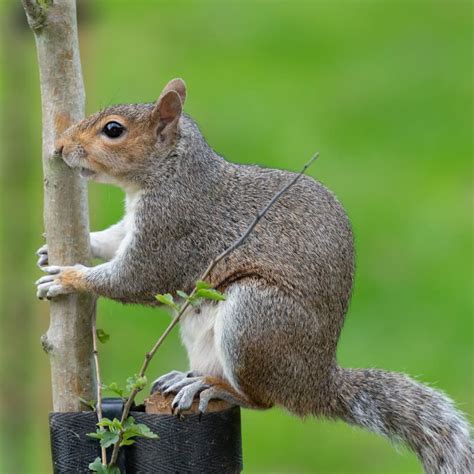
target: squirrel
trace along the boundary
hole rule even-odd
[[[199,412],[204,413],[210,399],[221,399],[243,407],[263,409],[278,405],[297,415],[341,419],[406,444],[417,455],[427,473],[472,473],[472,448],[469,425],[447,396],[402,374],[373,369],[346,369],[336,363],[336,348],[350,300],[354,273],[354,250],[351,226],[345,211],[332,192],[313,178],[304,175],[265,215],[242,245],[217,264],[207,281],[226,296],[225,301],[207,301],[186,311],[180,323],[183,343],[187,350],[190,364],[189,372],[174,371],[155,380],[152,390],[176,394],[172,406],[178,414],[190,408],[194,398],[199,397]],[[174,79],[167,84],[155,103],[112,105],[68,128],[55,144],[57,155],[88,179],[120,186],[126,193],[125,216],[119,223],[101,232],[91,233],[92,255],[106,261],[94,267],[49,265],[46,245],[39,250],[39,266],[48,274],[37,281],[37,296],[42,299],[78,292],[88,292],[126,303],[157,304],[155,294],[190,291],[208,264],[239,237],[258,212],[296,174],[286,171],[228,162],[208,145],[194,120],[182,111],[187,92],[183,79]]]

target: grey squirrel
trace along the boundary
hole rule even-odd
[[[201,307],[189,309],[181,321],[182,339],[188,353],[191,371],[166,374],[156,381],[152,389],[177,394],[172,405],[178,413],[189,408],[195,396],[199,396],[199,409],[205,413],[209,399],[222,399],[239,406],[262,409],[278,405],[299,416],[311,415],[343,420],[404,443],[416,453],[428,473],[471,473],[472,449],[468,424],[446,396],[403,375],[374,369],[347,369],[337,366],[336,348],[351,294],[354,270],[353,237],[348,217],[334,195],[320,183],[305,175],[271,208],[243,245],[218,264],[209,277],[209,284],[226,294],[226,301],[202,303]],[[187,94],[184,81],[176,78],[167,84],[156,103],[111,106],[69,128],[56,143],[57,152],[71,168],[79,168],[82,175],[96,181],[118,185],[126,191],[126,211],[123,220],[103,232],[91,233],[92,253],[107,262],[93,267],[78,265],[68,267],[48,266],[47,246],[39,249],[39,266],[48,274],[37,281],[39,298],[50,298],[75,292],[89,292],[127,303],[156,304],[155,294],[190,290],[209,263],[243,233],[258,211],[294,176],[292,172],[228,163],[207,144],[193,119],[181,111]]]

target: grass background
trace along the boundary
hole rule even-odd
[[[168,79],[181,75],[189,85],[186,109],[198,122],[211,145],[229,160],[297,170],[318,149],[322,156],[309,173],[329,186],[342,201],[354,225],[357,253],[356,288],[337,354],[343,367],[376,367],[406,372],[449,393],[469,416],[473,414],[473,305],[472,198],[472,4],[467,1],[354,1],[127,1],[79,1],[81,49],[89,113],[109,104],[155,100]],[[39,276],[33,253],[42,242],[41,130],[38,74],[33,40],[17,1],[0,1],[2,18],[1,117],[0,330],[1,382],[0,473],[41,473],[50,471],[47,413],[50,408],[49,366],[38,339],[48,326],[48,304],[36,301],[32,282]],[[340,423],[297,419],[278,409],[267,412],[242,411],[245,473],[418,473],[422,471],[414,456],[376,436]],[[99,325],[113,336],[102,352],[103,380],[121,383],[138,368],[144,354],[169,321],[163,311],[99,301]],[[97,231],[117,221],[123,213],[123,196],[120,190],[94,184],[90,186],[91,228]],[[186,358],[175,331],[152,364],[149,377],[174,369],[186,369]]]

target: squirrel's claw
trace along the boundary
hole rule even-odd
[[[71,267],[49,266],[45,266],[40,268],[47,274],[38,279],[35,283],[37,287],[37,297],[40,299],[50,299],[62,295],[71,293],[71,290],[66,288],[60,281],[61,272],[65,269]]]
[[[223,400],[232,405],[248,406],[248,402],[239,394],[234,391],[231,387],[227,388],[221,384],[215,385],[205,377],[188,378],[192,382],[185,386],[178,392],[172,404],[172,410],[177,416],[181,416],[182,412],[191,408],[194,399],[199,393],[199,403],[198,407],[199,419],[201,419],[203,414],[207,413],[209,402],[214,399]],[[185,383],[182,380],[181,384]]]
[[[224,400],[233,405],[250,406],[232,387],[222,384],[214,385],[213,379],[205,376],[195,371],[183,372],[173,371],[158,378],[152,385],[151,393],[158,391],[165,396],[175,392],[176,394],[171,405],[171,413],[181,418],[183,412],[190,409],[195,398],[199,395],[199,418],[207,412],[209,401],[212,399],[219,399]]]
[[[42,268],[44,266],[48,265],[49,261],[48,260],[48,255],[41,255],[38,260],[37,262],[37,266],[40,268]]]
[[[201,420],[203,413],[204,415],[207,411],[208,405],[211,398],[217,398],[215,397],[209,397],[208,394],[213,391],[212,387],[202,391],[200,395],[198,410],[199,412],[199,421]]]
[[[188,379],[190,383],[182,387],[177,394],[172,403],[171,408],[173,413],[179,416],[185,411],[190,409],[193,403],[195,396],[204,390],[209,388],[209,384],[204,381],[204,377],[200,377],[196,378],[191,378],[183,380],[181,383],[182,384]]]
[[[41,278],[36,282],[37,288],[37,297],[40,299],[50,299],[61,295],[70,293],[64,286],[60,284],[55,275],[46,275]]]
[[[45,266],[47,266],[49,262],[48,259],[48,248],[46,244],[45,244],[37,250],[36,255],[40,256],[39,257],[37,264],[41,269]]]
[[[183,388],[192,384],[200,380],[200,378],[196,377],[185,377],[173,384],[166,389],[162,392],[165,396],[171,393],[175,393],[178,394]]]
[[[207,412],[208,406],[211,399],[215,399],[222,400],[226,401],[232,405],[237,405],[244,406],[239,398],[235,396],[232,392],[220,387],[214,386],[210,386],[201,392],[199,398],[199,404],[198,408],[200,417]]]
[[[59,284],[55,284],[53,282],[48,284],[38,285],[37,296],[40,300],[45,298],[49,300],[50,299],[64,294],[68,294],[70,292],[65,290],[63,286]]]
[[[45,244],[39,248],[36,253],[36,255],[41,256],[39,255],[47,254],[48,252],[48,248],[47,244]]]
[[[151,393],[158,391],[163,394],[173,385],[179,382],[184,379],[201,375],[194,371],[183,372],[177,371],[173,371],[160,377],[153,382],[151,390]],[[168,393],[172,392],[171,389]]]
[[[40,269],[49,275],[56,275],[60,274],[63,268],[64,267],[56,266],[58,265],[55,265],[51,266],[45,266]]]
[[[163,394],[163,392],[169,388],[172,385],[186,377],[186,373],[178,371],[173,371],[160,377],[153,382],[151,390],[151,393],[154,393],[158,391]]]
[[[194,399],[198,393],[210,386],[204,382],[204,378],[198,372],[192,371],[185,372],[173,371],[158,378],[152,385],[151,393],[158,391],[165,396],[175,392],[176,394],[171,405],[171,413],[181,418],[183,412],[190,409]]]

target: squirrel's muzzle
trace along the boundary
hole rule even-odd
[[[60,144],[56,144],[55,147],[54,154],[58,157],[62,157],[63,149],[64,149],[64,145]]]

